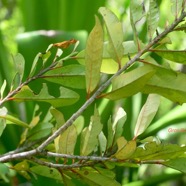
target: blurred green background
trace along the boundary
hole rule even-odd
[[[14,74],[14,66],[12,60],[12,56],[19,52],[23,55],[26,60],[26,72],[28,72],[35,56],[39,52],[45,51],[48,45],[55,42],[59,42],[73,38],[80,40],[79,51],[84,49],[88,33],[90,32],[94,25],[94,16],[100,6],[106,6],[116,13],[123,24],[124,34],[124,40],[132,40],[133,36],[132,29],[130,25],[129,10],[130,0],[75,0],[0,0],[0,86],[6,78],[9,88]],[[143,165],[139,169],[133,168],[116,168],[117,180],[122,183],[128,185],[155,185],[168,186],[173,184],[178,185],[183,185],[186,183],[185,178],[182,174],[167,168],[147,166]],[[180,144],[185,144],[185,134],[167,132],[169,128],[185,128],[186,112],[186,105],[178,106],[162,97],[162,103],[155,121],[144,136],[152,135],[156,135],[162,140]],[[138,94],[130,98],[115,103],[111,102],[107,102],[100,105],[103,123],[107,121],[110,115],[118,105],[123,106],[128,115],[124,130],[124,134],[128,140],[131,138],[134,125],[140,110],[145,100],[146,95]],[[4,153],[16,148],[19,143],[22,128],[9,125],[1,137],[0,142],[0,153]],[[10,114],[15,115],[25,121],[30,122],[33,112],[34,104],[17,104],[9,101],[5,106],[9,109]],[[42,184],[51,185],[61,185],[61,184],[47,178],[39,177],[37,181],[34,177],[31,182],[19,177],[13,175],[10,183],[5,184],[0,181],[0,185],[24,185],[31,185],[38,186]],[[160,33],[164,28],[168,21],[170,24],[173,18],[167,11],[171,5],[170,1],[157,0],[160,7],[161,16],[158,29]],[[167,47],[171,49],[186,49],[186,41],[183,32],[170,34],[173,44]],[[147,42],[146,24],[139,25],[138,29],[140,38],[144,43]],[[64,108],[63,112],[67,118],[80,107],[84,100],[71,108]],[[171,67],[177,70],[181,70],[182,66],[171,64]],[[37,90],[39,82],[30,85]],[[161,59],[156,56],[152,56],[161,63]],[[88,116],[92,111],[91,109],[86,111]],[[86,94],[80,91],[83,98]],[[148,182],[149,177],[152,177],[151,182]],[[81,183],[77,182],[77,185],[82,185]]]

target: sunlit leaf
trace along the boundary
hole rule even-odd
[[[74,154],[74,150],[76,143],[77,138],[77,134],[76,127],[73,125],[72,125],[68,128],[60,135],[58,143],[59,143],[59,149],[58,153],[64,154],[68,154],[72,155]]]
[[[65,66],[61,68],[57,68],[50,71],[46,73],[45,74],[42,78],[46,79],[48,81],[55,83],[60,84],[64,86],[80,89],[86,88],[85,87],[85,67],[82,65],[74,65],[76,64],[72,65]]]
[[[130,158],[135,151],[136,149],[136,141],[134,140],[126,142],[126,140],[121,137],[122,138],[118,138],[117,143],[117,144],[119,148],[118,150],[113,156],[120,160],[122,160]]]
[[[183,64],[186,64],[186,50],[181,50],[179,51],[175,50],[152,50],[152,52],[156,52],[155,53],[163,58],[167,59],[171,61]]]
[[[136,24],[145,16],[145,12],[144,1],[142,0],[131,0],[130,3],[130,20],[131,24],[134,34],[134,39],[135,43],[138,48],[139,51],[141,47],[140,46],[139,38],[138,37],[138,33],[136,28]]]
[[[186,157],[177,157],[179,158],[171,159],[168,161],[161,163],[164,165],[180,171],[186,174]]]
[[[17,71],[20,77],[20,81],[21,83],[24,74],[25,62],[25,60],[23,56],[19,53],[17,55],[13,56],[13,58],[15,65]]]
[[[95,148],[98,144],[98,135],[99,135],[101,131],[103,126],[100,121],[100,117],[97,109],[95,108],[94,114],[91,118],[91,120],[89,126],[85,128],[82,132],[81,137],[81,141],[80,154],[85,156],[91,153]]]
[[[38,165],[36,166],[34,166],[29,169],[32,171],[32,172],[45,177],[51,178],[53,179],[62,181],[62,177],[60,172],[56,169],[47,167],[46,166]]]
[[[85,53],[85,71],[86,83],[86,87],[88,95],[90,95],[91,92],[94,91],[98,84],[100,80],[100,71],[102,58],[103,46],[103,30],[100,22],[98,18],[96,16],[96,21],[95,25],[93,29],[89,35],[86,46]]]
[[[179,14],[182,9],[182,4],[184,0],[171,0],[172,8],[172,12],[176,19],[177,19]]]
[[[7,84],[7,81],[5,79],[0,89],[0,99],[4,98],[3,97],[4,92]]]
[[[33,76],[36,70],[37,64],[39,60],[41,53],[38,53],[35,57],[33,62],[32,65],[31,70],[29,76]]]
[[[153,119],[158,110],[160,103],[160,96],[155,94],[150,94],[148,97],[146,102],[142,108],[138,117],[136,125],[134,130],[134,134],[135,138],[144,132],[145,130],[149,125]]]
[[[121,68],[121,60],[124,52],[124,48],[122,44],[124,35],[122,25],[121,23],[113,12],[108,9],[104,7],[100,7],[102,8],[99,8],[99,12],[100,12],[104,20],[107,30],[107,31],[109,38],[109,42],[108,47],[107,49],[112,58],[118,63],[120,68]]]
[[[110,117],[107,123],[107,149],[108,149],[113,145],[114,135],[114,129],[112,123],[112,118]]]
[[[0,108],[0,136],[1,136],[6,126],[6,119],[4,118],[7,114],[8,110],[4,107],[2,108]]]
[[[104,182],[104,185],[119,186],[121,185],[114,179],[109,177],[104,174],[99,174],[101,173],[97,171],[92,169],[84,169],[86,168],[79,170],[77,172],[84,181],[90,185],[102,186]]]
[[[157,3],[157,1],[155,0],[150,0],[149,5],[149,10],[147,14],[147,26],[148,30],[149,38],[152,39],[153,35],[157,28],[159,19],[159,9]]]
[[[182,31],[186,32],[186,23],[184,23],[174,29],[174,31]]]
[[[155,69],[143,66],[126,73],[120,75],[115,78],[112,82],[113,87],[111,92],[104,94],[101,95],[101,97],[107,98],[112,100],[116,100],[128,97],[133,95],[141,91],[144,86],[147,82],[153,75],[155,73]]]
[[[103,155],[106,150],[107,142],[107,140],[103,132],[101,130],[101,132],[98,137],[99,143],[100,154]]]
[[[154,69],[156,69],[156,72],[149,80],[145,85],[141,91],[148,94],[151,93],[155,93],[163,96],[171,100],[180,104],[185,103],[186,101],[186,83],[185,85],[186,79],[186,75],[182,73],[173,71],[169,69],[167,69],[161,66],[154,65],[149,63],[150,64],[145,64],[145,66],[153,66]]]
[[[79,116],[74,122],[73,124],[76,128],[76,131],[78,135],[80,134],[83,129],[84,125],[84,117],[83,116]]]
[[[155,142],[148,142],[150,143],[146,143],[144,147],[137,147],[136,151],[135,152],[132,156],[131,158],[133,159],[142,160],[167,160],[177,158],[181,156],[183,156],[186,151],[186,147],[181,147],[175,144],[158,144]]]
[[[47,84],[43,84],[43,88],[41,90],[39,94],[34,94],[30,88],[28,86],[24,86],[12,99],[16,101],[36,101],[47,102],[51,104],[52,106],[56,107],[60,107],[69,105],[73,104],[79,99],[79,95],[75,92],[66,88],[62,87],[60,87],[60,96],[56,98],[52,96],[48,93],[48,89],[46,85]]]

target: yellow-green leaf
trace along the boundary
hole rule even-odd
[[[124,48],[122,44],[124,36],[122,25],[120,21],[119,21],[117,17],[113,12],[108,9],[104,7],[102,7],[98,9],[103,18],[106,26],[107,31],[109,38],[109,43],[107,49],[110,55],[119,65],[120,68],[121,66],[121,60],[124,52]]]
[[[86,89],[89,96],[93,91],[94,91],[98,84],[100,80],[100,71],[102,58],[103,48],[103,30],[100,22],[97,16],[95,25],[93,29],[89,35],[86,46],[85,51],[85,69],[86,85]]]

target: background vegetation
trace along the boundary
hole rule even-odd
[[[74,38],[81,42],[77,49],[79,51],[85,48],[87,37],[94,25],[95,19],[94,15],[97,13],[99,7],[105,6],[112,10],[118,17],[122,23],[124,32],[124,40],[133,40],[133,31],[130,25],[129,13],[130,1],[126,0],[118,0],[120,1],[108,0],[91,1],[83,0],[39,0],[0,0],[0,86],[6,78],[7,82],[7,87],[10,87],[14,74],[14,68],[12,56],[20,52],[26,60],[25,71],[25,75],[29,73],[34,58],[38,52],[44,52],[49,44],[71,39]],[[143,139],[147,136],[156,136],[157,140],[175,143],[181,145],[185,144],[185,132],[180,133],[176,132],[170,132],[170,129],[185,128],[186,108],[185,103],[181,106],[174,103],[167,99],[162,97],[159,110],[151,125],[144,134]],[[115,169],[117,182],[127,185],[158,185],[164,186],[172,184],[182,185],[186,184],[185,175],[170,168],[164,167],[160,169],[158,165],[144,165],[139,167],[118,167]],[[100,112],[102,123],[107,123],[111,114],[115,114],[118,107],[124,107],[127,114],[127,119],[124,128],[123,134],[127,140],[131,139],[139,113],[148,96],[139,93],[122,101],[112,102],[105,101],[101,104],[97,101],[98,108]],[[16,149],[20,141],[23,128],[8,124],[1,137],[0,144],[0,153],[2,154],[10,151]],[[62,185],[52,179],[40,176],[36,178],[32,175],[30,181],[13,171],[9,175],[5,175],[0,183],[2,185],[8,185],[31,184],[35,186],[45,184]],[[29,123],[33,117],[34,111],[36,104],[31,102],[18,104],[13,102],[7,102],[5,106],[8,108],[9,112],[17,116],[23,121]],[[174,16],[168,13],[167,9],[171,10],[171,1],[164,1],[158,0],[157,2],[160,8],[160,18],[157,30],[161,33],[168,24],[174,22]],[[182,50],[186,48],[186,41],[185,32],[172,32],[170,35],[173,44],[167,46],[172,50]],[[83,104],[84,100],[83,98],[74,106],[67,106],[60,109],[66,120]],[[146,29],[147,25],[143,21],[137,26],[139,37],[145,44],[148,39]],[[89,123],[90,115],[94,114],[94,106],[92,106],[84,112],[85,124]],[[41,120],[45,118],[47,112],[50,106],[47,104],[43,103],[39,106],[42,112],[41,116]],[[184,65],[170,62],[171,68],[177,71],[185,71]],[[31,83],[30,87],[37,93],[41,90],[41,81]],[[57,85],[47,83],[51,94],[58,96],[59,94],[56,90]],[[161,65],[167,60],[165,60],[154,53],[154,59],[158,60]],[[86,99],[86,94],[83,90],[78,90],[79,95]],[[64,51],[64,55],[68,54],[73,48],[69,48]],[[81,185],[82,183],[76,180],[76,185]],[[71,59],[68,63],[75,63]],[[6,92],[10,91],[7,88]],[[103,130],[106,131],[106,126]]]

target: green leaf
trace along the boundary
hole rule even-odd
[[[137,147],[136,151],[135,152],[132,156],[131,159],[136,159],[141,161],[148,160],[165,160],[174,159],[183,156],[186,151],[186,145],[185,147],[181,147],[175,144],[158,144],[155,142],[148,142],[150,143],[146,143],[144,147]]]
[[[72,155],[74,154],[74,150],[76,143],[77,138],[77,134],[76,127],[73,125],[72,125],[68,128],[60,135],[59,140],[59,149],[58,153],[64,154],[68,154]]]
[[[103,132],[101,130],[101,132],[98,137],[99,143],[100,155],[103,155],[105,153],[107,144],[107,140]]]
[[[24,127],[29,128],[29,125],[26,123],[11,115],[6,115],[4,116],[0,115],[0,118],[5,118],[3,119],[10,121],[6,124],[16,124],[16,125]]]
[[[134,34],[134,39],[135,43],[137,46],[138,50],[140,50],[140,44],[138,36],[138,33],[136,28],[136,24],[145,16],[145,12],[144,1],[142,0],[131,0],[130,3],[130,20],[131,24]]]
[[[100,80],[100,71],[102,58],[103,46],[103,30],[100,22],[98,18],[96,16],[96,21],[95,25],[93,29],[89,35],[86,46],[85,51],[85,71],[86,83],[86,87],[88,95],[90,95],[90,93],[94,91],[98,84]]]
[[[34,129],[29,130],[27,135],[27,139],[34,141],[35,140],[41,139],[48,136],[50,134],[51,134],[53,127],[53,125],[51,123],[47,122],[48,123],[40,122],[42,123],[38,123],[35,127],[32,128]]]
[[[118,148],[118,150],[113,156],[120,160],[122,160],[130,158],[135,151],[136,149],[136,142],[135,140],[129,141],[127,142],[123,137],[119,137],[121,138],[118,138],[117,142]]]
[[[114,131],[112,123],[112,118],[110,117],[107,123],[107,131],[108,135],[107,138],[107,149],[108,149],[113,145],[114,135]]]
[[[6,126],[6,119],[4,118],[7,114],[8,110],[4,107],[2,108],[0,108],[0,136],[1,136]]]
[[[182,24],[181,25],[176,27],[174,30],[175,31],[184,31],[186,34],[186,22]]]
[[[126,73],[120,75],[115,78],[112,82],[113,87],[111,92],[104,94],[103,94],[99,97],[102,97],[107,98],[112,100],[116,100],[128,97],[140,92],[147,82],[153,75],[155,73],[155,69],[143,66]]]
[[[0,89],[0,99],[3,99],[3,95],[7,84],[7,81],[5,79]]]
[[[8,176],[9,172],[9,168],[6,164],[2,163],[0,163],[0,178],[3,179],[7,184],[9,181]]]
[[[95,148],[98,144],[98,137],[103,127],[103,125],[101,123],[99,114],[97,108],[95,108],[94,114],[91,118],[91,120],[89,126],[85,128],[82,132],[81,137],[81,141],[80,154],[85,156],[90,154]]]
[[[104,183],[104,185],[117,186],[121,186],[115,179],[111,178],[104,174],[100,174],[101,173],[97,171],[92,169],[84,168],[78,171],[76,171],[84,181],[90,185],[98,186],[102,186]],[[103,169],[102,172],[103,173]]]
[[[172,12],[176,19],[178,18],[179,13],[182,9],[182,6],[183,0],[178,0],[174,1],[176,0],[171,0],[172,8]]]
[[[53,179],[62,181],[62,177],[60,172],[56,169],[47,167],[46,166],[38,165],[36,166],[34,166],[29,169],[32,171],[32,172],[45,177],[51,178]]]
[[[149,10],[147,14],[147,24],[148,32],[150,40],[152,40],[153,35],[157,28],[159,19],[159,9],[157,3],[157,1],[155,0],[150,0],[149,5]]]
[[[160,96],[155,94],[150,94],[148,97],[146,102],[142,108],[138,117],[136,125],[134,130],[134,134],[135,138],[144,132],[146,129],[150,124],[158,110],[160,103]]]
[[[21,83],[24,74],[25,60],[23,56],[19,53],[17,55],[13,56],[14,64],[15,62],[16,69],[20,77],[20,81]]]
[[[151,77],[149,81],[146,84],[141,91],[144,93],[148,94],[153,93],[161,95],[171,100],[180,104],[185,103],[186,101],[186,83],[185,85],[186,79],[186,75],[182,73],[173,71],[169,69],[167,69],[161,66],[150,64],[145,64],[145,66],[153,66],[154,69],[156,69],[156,72],[153,77]]]
[[[109,38],[109,42],[108,47],[107,49],[112,58],[119,64],[119,68],[121,68],[121,61],[124,51],[123,45],[122,44],[124,36],[124,35],[121,22],[119,21],[117,17],[113,12],[108,9],[104,7],[102,7],[98,9],[103,18],[106,26],[107,31]]]
[[[186,157],[177,157],[179,158],[172,159],[168,161],[161,163],[164,165],[172,168],[182,172],[186,174]]]
[[[52,69],[52,70],[46,73],[45,74],[42,78],[43,78],[48,81],[62,85],[68,87],[80,89],[84,89],[85,87],[85,67],[81,65],[69,65],[67,66],[66,66],[59,68]]]
[[[151,50],[151,51],[156,53],[157,55],[161,56],[161,57],[171,61],[183,64],[186,64],[186,50],[182,50],[178,51],[174,50]]]
[[[47,86],[45,85],[47,84],[43,84],[43,88],[41,90],[39,94],[34,94],[30,88],[28,86],[24,86],[12,99],[16,101],[37,101],[46,102],[50,103],[53,107],[60,107],[69,105],[73,104],[79,99],[79,95],[75,92],[66,88],[62,87],[60,87],[60,96],[56,98],[50,95],[49,95]]]

